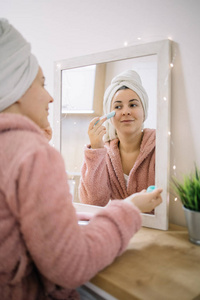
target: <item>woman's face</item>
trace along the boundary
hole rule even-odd
[[[41,69],[40,67],[38,73],[38,74],[30,87],[23,96],[19,99],[18,103],[19,105],[20,113],[28,117],[38,125],[39,127],[43,129],[47,127],[49,123],[48,121],[49,107],[49,103],[53,102],[53,99],[49,94],[45,88],[45,78]]]
[[[116,113],[115,115],[112,119],[112,123],[114,126],[117,132],[118,136],[125,134],[125,135],[130,134],[136,134],[137,132],[141,132],[142,128],[143,128],[144,116],[144,111],[140,99],[136,93],[133,90],[129,89],[124,89],[116,92],[112,100],[111,105],[111,111],[115,109]]]

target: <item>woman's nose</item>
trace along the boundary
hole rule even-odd
[[[49,94],[50,99],[49,102],[49,103],[53,103],[54,101],[53,97]]]
[[[125,114],[130,115],[130,109],[128,107],[124,107],[122,111],[122,115],[127,115]]]

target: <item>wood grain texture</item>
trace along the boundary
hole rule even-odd
[[[173,299],[175,300],[179,299],[184,300],[198,299],[200,296],[200,247],[188,241],[188,232],[186,228],[171,224],[168,231],[163,231],[147,228],[142,228],[131,240],[126,251],[122,256],[117,258],[111,265],[102,271],[90,281],[91,282],[120,300],[144,299],[163,300]]]

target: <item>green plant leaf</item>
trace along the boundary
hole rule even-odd
[[[172,178],[172,187],[177,195],[180,199],[184,207],[188,208],[188,209],[196,211],[200,211],[200,171],[195,164],[195,169],[194,173],[188,175],[184,175],[183,180],[183,182],[178,181],[176,178]]]

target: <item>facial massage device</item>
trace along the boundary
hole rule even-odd
[[[151,192],[156,189],[156,186],[152,185],[153,186],[149,186],[146,191],[147,192]]]
[[[106,117],[108,119],[112,118],[112,116],[113,118],[116,113],[117,112],[113,111],[109,113],[108,114],[101,117],[100,118],[98,121],[96,121],[94,125],[95,125],[101,120]]]

